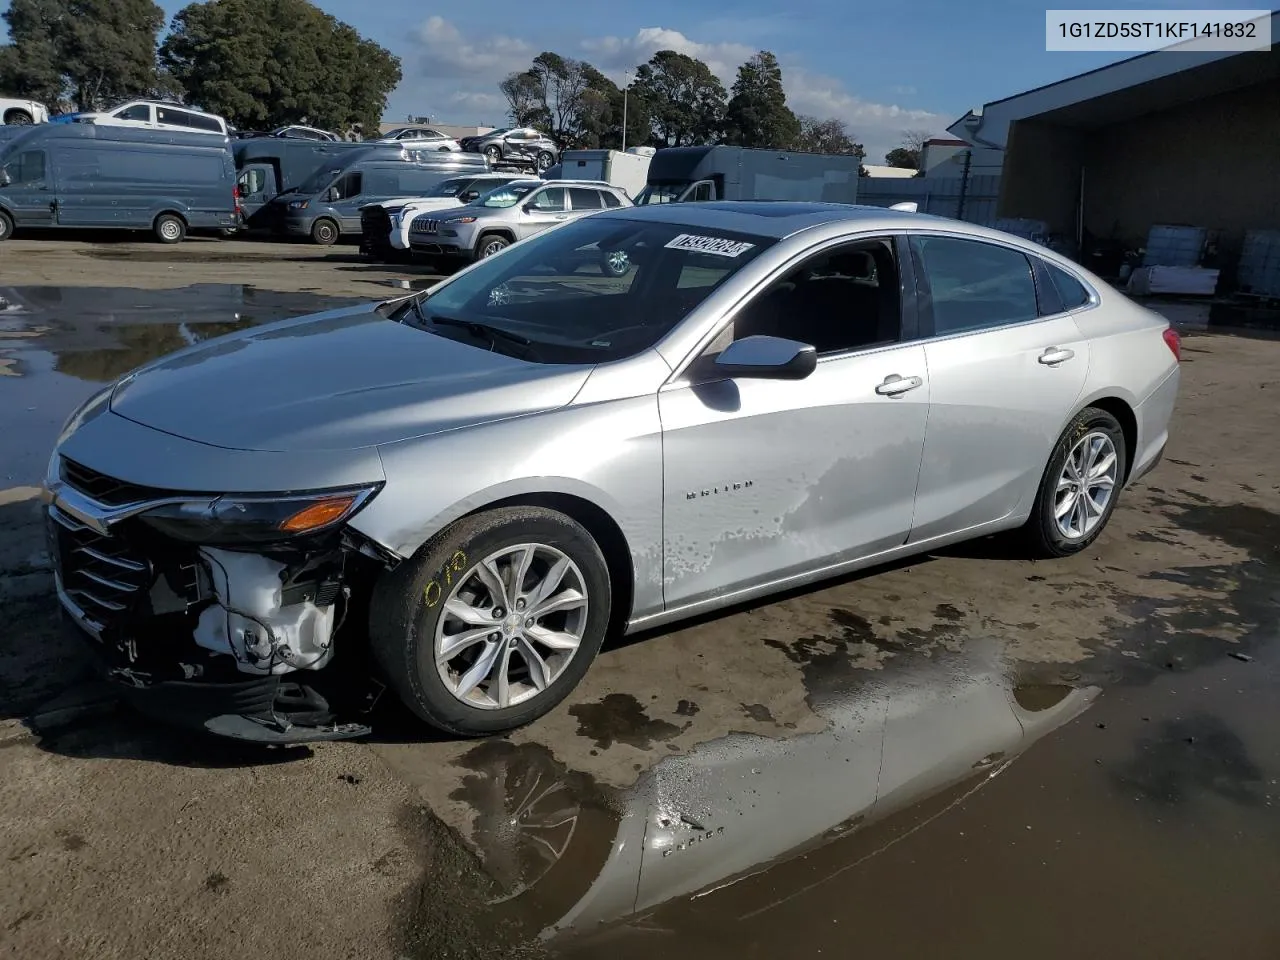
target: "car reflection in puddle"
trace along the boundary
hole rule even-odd
[[[454,797],[477,811],[472,835],[486,871],[500,891],[488,906],[528,935],[546,938],[571,930],[581,932],[649,910],[671,899],[706,893],[839,838],[867,824],[960,784],[975,791],[1038,739],[1085,711],[1098,689],[1017,682],[995,648],[976,644],[960,654],[884,670],[852,691],[811,705],[829,724],[823,732],[778,740],[740,733],[661,760],[630,789],[616,793],[596,788],[587,778],[567,770],[542,745],[495,741],[473,748],[460,762],[471,771]]]

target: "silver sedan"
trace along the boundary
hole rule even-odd
[[[46,494],[60,600],[73,621],[104,649],[112,675],[142,704],[213,731],[265,741],[340,736],[364,729],[332,678],[372,677],[390,687],[421,719],[458,735],[483,735],[531,722],[570,694],[610,632],[633,632],[974,537],[1009,531],[1035,556],[1064,557],[1089,547],[1107,524],[1122,489],[1159,462],[1179,387],[1179,339],[1166,322],[1053,251],[971,224],[874,208],[776,202],[677,204],[607,211],[533,236],[414,297],[283,321],[196,345],[139,369],[91,400],[68,421],[49,463]]]

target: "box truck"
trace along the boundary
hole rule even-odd
[[[715,200],[787,200],[856,203],[861,157],[846,155],[826,155],[719,145],[709,146],[663,148],[656,152],[649,165],[646,186],[636,199],[636,204]]]

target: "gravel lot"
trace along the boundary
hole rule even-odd
[[[1199,956],[1195,932],[1210,924],[1217,955],[1280,956],[1280,924],[1270,903],[1280,857],[1280,834],[1264,811],[1275,802],[1280,766],[1270,648],[1280,610],[1274,569],[1280,560],[1279,342],[1265,336],[1211,331],[1186,336],[1182,394],[1166,462],[1125,496],[1107,532],[1090,552],[1066,561],[1030,564],[981,542],[607,648],[578,691],[541,723],[486,744],[446,742],[392,715],[369,741],[267,753],[193,739],[147,725],[101,699],[80,648],[57,629],[35,489],[61,421],[95,385],[215,324],[245,325],[432,282],[430,270],[369,265],[352,249],[197,239],[179,246],[58,240],[7,241],[0,252],[0,297],[20,307],[0,314],[0,607],[0,956],[41,958],[270,956],[276,958],[491,957],[563,951],[636,957],[680,943],[704,956],[783,956],[787,944],[829,954],[848,944],[840,897],[825,902],[796,870],[764,874],[775,894],[798,891],[789,913],[745,921],[750,884],[579,942],[524,943],[590,886],[608,852],[609,811],[668,757],[694,756],[734,733],[800,745],[829,727],[814,700],[834,687],[853,695],[981,644],[995,645],[1008,671],[1046,683],[1099,686],[1099,708],[1052,734],[1002,779],[988,816],[973,799],[948,816],[999,858],[918,843],[911,856],[873,855],[891,841],[837,853],[860,867],[843,879],[880,956],[911,941],[880,934],[917,927],[922,905],[956,915],[955,955],[1011,956],[974,915],[1043,917],[1021,945],[1047,957],[1078,956],[1079,943],[1057,935],[1069,909],[1090,912],[1116,956]],[[1194,771],[1215,805],[1168,811],[1153,801],[1138,814],[1101,782],[1108,735],[1113,753],[1146,756],[1142,728],[1200,718],[1187,754],[1159,755],[1177,785]],[[552,870],[531,864],[503,817],[531,777],[561,784],[579,811],[579,834]],[[1021,813],[1049,809],[1046,829],[1078,816],[1074,831],[1129,864],[1122,879],[1149,891],[1125,902],[1122,880],[1096,864],[1071,867],[1071,887],[1033,880],[1055,855],[1026,846]],[[1162,837],[1156,824],[1178,816],[1234,827],[1209,861],[1191,827]],[[984,878],[1021,872],[996,911],[982,897]],[[1205,716],[1228,726],[1247,763],[1217,740],[1205,755]],[[483,905],[542,875],[548,880],[510,910]],[[943,866],[973,859],[989,873],[935,882]],[[1233,868],[1251,881],[1223,894],[1216,885]],[[1228,919],[1177,906],[1201,896]],[[1173,865],[1154,851],[1186,851]]]

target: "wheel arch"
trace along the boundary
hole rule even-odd
[[[500,236],[513,244],[517,241],[513,229],[503,226],[483,227],[478,234],[477,247],[484,237],[495,235]]]
[[[1122,396],[1120,391],[1113,390],[1101,392],[1081,403],[1073,413],[1071,419],[1079,415],[1084,409],[1092,407],[1104,410],[1114,416],[1121,426],[1125,445],[1125,475],[1122,482],[1127,483],[1132,473],[1139,442],[1139,430],[1135,404],[1132,398]]]
[[[382,528],[387,517],[373,517],[377,511],[366,508],[351,521],[351,526],[399,556],[407,559],[418,554],[435,536],[463,519],[504,507],[533,506],[556,510],[581,524],[595,539],[605,557],[613,591],[610,631],[623,625],[632,617],[636,591],[636,562],[632,549],[632,541],[617,518],[622,509],[595,487],[569,478],[538,477],[527,481],[512,481],[468,497],[441,510],[428,521],[409,530],[390,531]],[[376,498],[370,506],[377,508]]]

